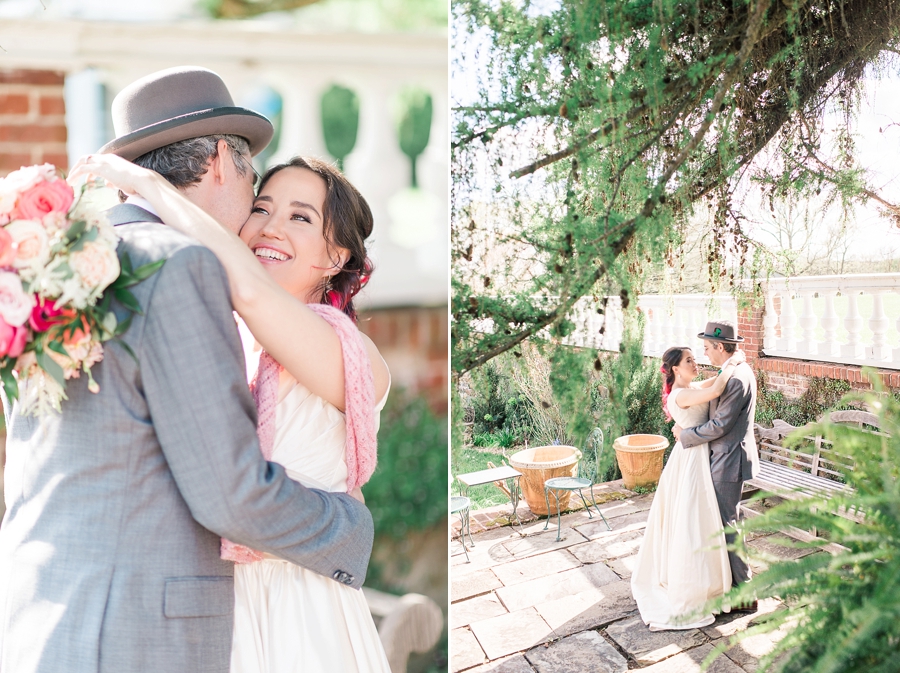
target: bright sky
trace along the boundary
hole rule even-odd
[[[865,83],[865,90],[859,112],[855,137],[860,164],[869,170],[871,186],[890,202],[900,204],[900,71],[879,75],[871,74]],[[454,106],[468,105],[475,102],[480,83],[484,81],[487,71],[487,32],[470,35],[454,24],[451,28],[451,42],[454,53],[451,74],[451,99]],[[867,207],[858,207],[855,212],[857,226],[853,236],[849,258],[880,258],[884,256],[900,256],[900,230],[879,213],[879,208],[873,201]],[[839,120],[836,116],[831,116],[827,123],[833,129]],[[544,11],[556,4],[556,0],[544,0]]]

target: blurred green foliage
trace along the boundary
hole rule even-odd
[[[424,398],[412,396],[400,390],[393,392],[381,416],[381,424],[378,436],[378,465],[372,478],[363,488],[365,499],[374,519],[376,536],[387,536],[401,540],[409,531],[430,528],[447,516],[448,439],[446,418],[437,416],[432,412]]]

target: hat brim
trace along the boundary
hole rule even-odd
[[[740,336],[736,337],[735,339],[731,339],[709,335],[705,333],[698,333],[698,338],[705,340],[717,341],[729,343],[740,343],[744,342],[744,338]]]
[[[191,113],[166,120],[147,126],[117,138],[101,147],[99,153],[112,153],[131,161],[151,151],[172,143],[203,136],[224,134],[235,135],[245,138],[248,142],[252,156],[256,155],[268,145],[274,134],[274,127],[266,117],[249,109],[238,107],[221,107]]]

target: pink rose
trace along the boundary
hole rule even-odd
[[[57,179],[52,181],[41,181],[20,195],[11,219],[35,220],[40,221],[47,214],[53,212],[67,213],[74,200],[74,193],[71,187],[65,181]]]
[[[15,327],[10,325],[0,318],[0,357],[10,357],[17,358],[24,350],[27,341],[28,333],[28,329],[23,326]]]
[[[12,265],[16,257],[16,252],[12,238],[5,228],[0,227],[0,267],[7,267]]]
[[[37,298],[37,302],[32,311],[29,320],[30,325],[33,330],[37,332],[42,332],[46,331],[53,325],[66,322],[75,317],[75,311],[71,309],[59,308],[54,307],[54,301],[41,298]]]
[[[19,276],[14,273],[0,271],[0,317],[8,324],[15,327],[25,324],[32,312],[32,298],[24,292]]]
[[[16,332],[10,344],[8,355],[11,357],[19,357],[24,351],[29,335],[29,331],[26,325],[15,327]]]

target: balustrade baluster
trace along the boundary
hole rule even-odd
[[[848,333],[848,343],[841,346],[841,354],[843,358],[862,359],[864,354],[863,346],[860,340],[860,332],[863,324],[863,320],[858,310],[857,302],[857,298],[860,293],[858,290],[851,290],[846,293],[848,298],[848,312],[844,321],[844,325]]]
[[[824,297],[825,307],[823,316],[820,323],[824,331],[824,339],[819,345],[819,353],[824,356],[829,357],[834,357],[838,351],[838,346],[836,338],[836,332],[839,325],[839,320],[834,307],[834,302],[836,291],[832,289],[820,290],[820,295]]]
[[[584,310],[583,302],[578,302],[574,308],[572,320],[574,324],[574,328],[572,333],[569,337],[570,343],[577,347],[582,347],[585,345],[586,323],[586,316]]]
[[[793,293],[789,288],[779,292],[781,299],[781,313],[779,321],[781,326],[781,338],[778,342],[778,351],[792,353],[796,351],[795,331],[795,327],[797,323],[797,317],[793,305]]]
[[[775,292],[771,289],[767,287],[765,299],[765,312],[763,321],[764,329],[764,349],[773,351],[777,349],[777,343],[776,328],[778,324],[778,315],[775,310],[774,299]]]
[[[873,333],[873,338],[871,347],[867,348],[867,358],[879,361],[887,360],[890,356],[890,350],[887,344],[887,331],[889,324],[889,320],[884,312],[883,303],[883,290],[878,289],[874,289],[869,291],[873,296],[873,311],[869,321],[869,326]]]
[[[803,300],[803,312],[800,318],[799,323],[803,331],[802,340],[799,341],[798,350],[801,354],[812,355],[817,354],[817,342],[815,331],[817,324],[817,318],[814,312],[812,302],[814,290],[806,290],[801,293]]]

